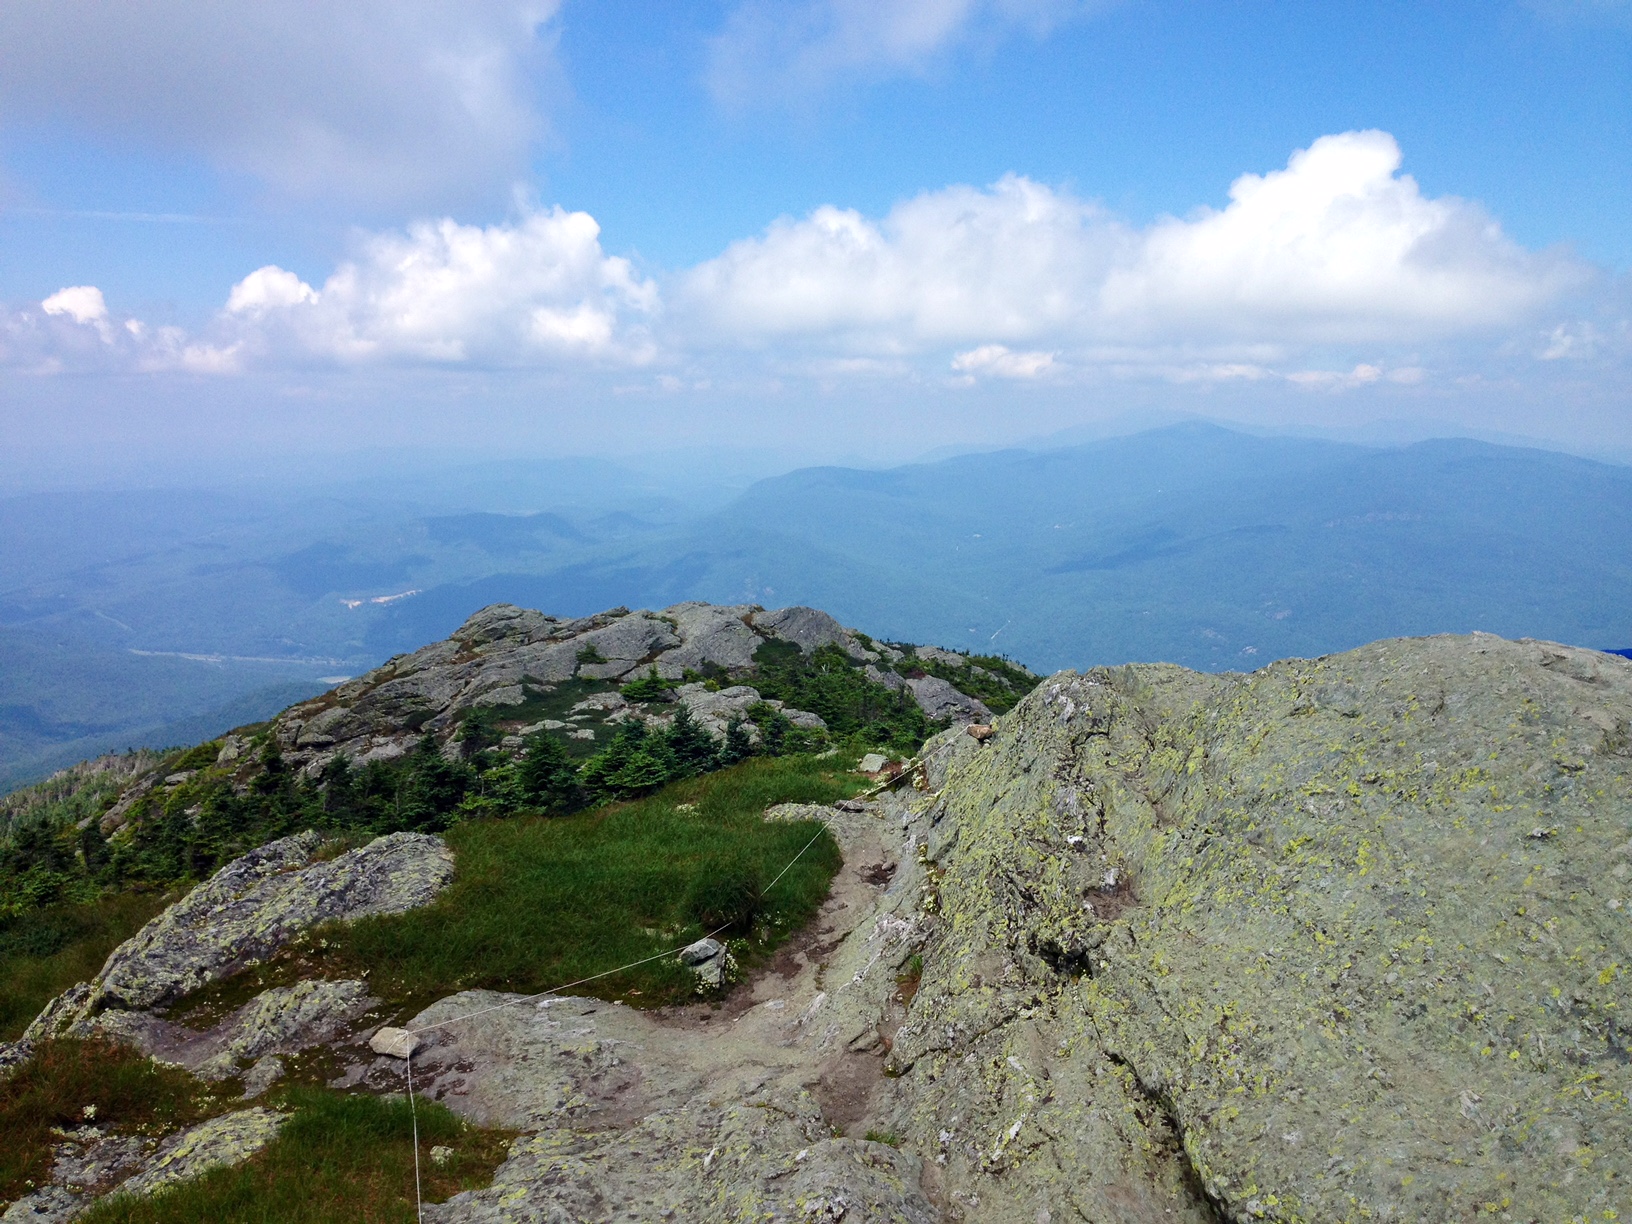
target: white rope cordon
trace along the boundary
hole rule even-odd
[[[558,985],[537,993],[511,1000],[418,1028],[405,1030],[409,1037],[407,1044],[407,1092],[413,1124],[416,1220],[423,1224],[423,1203],[421,1190],[417,1116],[412,1078],[412,1056],[415,1044],[414,1038],[419,1035],[513,1007],[524,1005],[627,970],[675,955],[691,944],[675,947],[596,974]],[[768,893],[788,873],[823,834],[832,832],[824,819],[818,830],[761,892]],[[728,922],[705,934],[702,938],[712,938],[734,925]]]
[[[411,1112],[415,1192],[416,1196],[416,1224],[423,1224],[423,1208],[417,1124],[417,1116],[412,1079],[412,1043],[410,1041],[407,1054],[407,1094]]]

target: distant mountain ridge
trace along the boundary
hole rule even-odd
[[[1157,659],[1205,669],[1249,669],[1276,657],[1321,655],[1387,636],[1475,630],[1620,648],[1632,639],[1632,469],[1558,454],[1450,439],[1384,449],[1298,438],[1263,438],[1191,423],[1057,452],[999,451],[880,471],[813,467],[761,482],[726,509],[696,524],[543,573],[502,573],[430,589],[379,616],[368,638],[377,650],[447,631],[473,605],[503,599],[568,608],[697,599],[803,601],[903,638],[1009,653],[1040,669]]]
[[[1041,670],[1162,659],[1205,670],[1249,670],[1277,657],[1313,657],[1388,636],[1479,630],[1615,649],[1632,646],[1632,468],[1536,450],[1448,439],[1391,447],[1251,435],[1195,422],[1053,451],[1001,450],[877,470],[816,466],[758,482],[720,509],[655,500],[581,503],[582,488],[551,468],[564,501],[551,508],[546,482],[534,482],[535,510],[520,514],[332,498],[257,506],[212,495],[51,497],[0,504],[0,563],[18,578],[0,592],[0,674],[14,677],[0,703],[0,778],[39,776],[69,742],[93,743],[68,725],[97,727],[96,745],[155,744],[165,725],[241,700],[279,708],[268,687],[363,672],[390,656],[449,635],[478,607],[507,602],[581,617],[613,605],[663,607],[684,601],[812,605],[893,638],[1011,656]],[[138,660],[130,649],[289,659],[283,668]],[[110,535],[90,542],[92,520],[110,522]]]

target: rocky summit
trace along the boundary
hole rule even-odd
[[[402,657],[278,716],[273,735],[287,762],[313,776],[336,755],[362,762],[400,758],[423,733],[448,736],[471,709],[494,709],[516,736],[545,729],[590,741],[607,725],[634,718],[665,727],[673,715],[667,710],[650,711],[618,694],[618,682],[646,675],[679,683],[665,692],[668,703],[681,703],[711,734],[722,738],[730,719],[741,717],[752,740],[760,733],[747,712],[761,703],[780,712],[796,727],[821,730],[826,724],[817,712],[794,709],[739,680],[752,680],[767,645],[781,643],[805,653],[832,646],[863,667],[866,677],[888,689],[907,692],[931,719],[987,720],[992,712],[982,701],[922,667],[955,668],[978,678],[990,676],[962,654],[931,647],[899,648],[846,628],[826,613],[800,606],[769,611],[754,605],[724,606],[690,602],[653,612],[617,608],[585,618],[561,619],[511,605],[493,605],[475,614],[448,639]],[[526,725],[529,712],[546,715]]]
[[[465,990],[390,1016],[361,980],[280,983],[188,1031],[159,1014],[170,995],[295,938],[311,923],[426,903],[444,884],[448,853],[438,838],[398,834],[326,863],[297,837],[230,864],[114,954],[98,979],[49,1006],[34,1031],[110,1031],[204,1075],[243,1074],[250,1094],[277,1076],[271,1060],[321,1048],[332,1084],[352,1090],[399,1091],[410,1047],[417,1090],[476,1123],[517,1132],[491,1183],[425,1207],[426,1220],[516,1222],[571,1220],[1092,1222],[1609,1221],[1632,1216],[1632,661],[1569,647],[1477,635],[1389,641],[1317,660],[1284,660],[1246,676],[1142,664],[1053,675],[1006,713],[936,733],[907,767],[852,801],[771,806],[766,821],[823,820],[844,856],[821,914],[774,959],[707,1001],[645,1011],[601,999]],[[283,715],[275,732],[300,770],[337,751],[365,756],[474,702],[535,701],[537,687],[651,674],[721,698],[768,641],[836,646],[884,674],[888,651],[805,609],[780,614],[687,606],[565,623],[516,609],[487,609],[454,637]],[[275,1115],[240,1110],[237,1125],[270,1133]],[[682,954],[702,970],[726,953],[696,944]],[[40,1213],[69,1191],[37,1191]]]

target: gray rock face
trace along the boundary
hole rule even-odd
[[[797,645],[807,653],[825,645],[835,645],[848,649],[852,644],[853,634],[827,613],[809,607],[797,606],[770,612],[760,613],[753,618],[755,628]]]
[[[320,840],[311,832],[275,841],[228,864],[115,950],[97,977],[55,999],[30,1026],[24,1040],[85,1032],[92,1020],[110,1012],[144,1012],[265,958],[300,933],[322,922],[403,912],[429,902],[452,878],[453,857],[439,838],[409,833],[392,834],[329,861],[309,862]]]
[[[926,786],[831,810],[787,804],[768,819],[825,819],[845,847],[845,867],[796,969],[763,975],[719,1013],[681,1009],[658,1015],[572,998],[500,1011],[436,1034],[421,1059],[431,1093],[464,1115],[524,1130],[491,1188],[458,1197],[434,1218],[504,1221],[604,1218],[942,1219],[1005,1224],[1072,1221],[1257,1222],[1613,1219],[1625,1214],[1632,1072],[1622,1023],[1632,932],[1632,665],[1582,650],[1477,637],[1385,643],[1325,660],[1281,662],[1251,676],[1205,676],[1156,665],[1057,675],[978,740],[956,729],[926,744],[913,775]],[[503,1000],[474,994],[442,1002],[414,1020],[417,1027]],[[900,1152],[854,1136],[899,1135]]]
[[[1387,642],[1322,660],[1280,662],[1250,676],[1208,676],[1146,665],[1056,676],[1002,719],[987,745],[958,745],[925,830],[924,910],[932,916],[921,987],[893,1041],[886,1119],[921,1153],[940,1152],[943,1183],[971,1220],[1190,1218],[1227,1221],[1584,1220],[1624,1209],[1632,1139],[1622,1101],[1632,1095],[1632,1067],[1620,1028],[1632,927],[1625,913],[1632,874],[1632,665],[1593,652],[1477,636]],[[1591,1176],[1581,1175],[1583,1145],[1594,1153]]]
[[[668,652],[658,661],[659,675],[671,679],[680,678],[686,669],[700,670],[709,663],[734,673],[753,667],[754,654],[766,639],[749,627],[747,620],[757,609],[752,605],[720,606],[691,602],[666,608],[663,614],[673,620],[683,642],[678,649]]]
[[[363,982],[314,980],[268,989],[233,1013],[209,1038],[212,1053],[183,1063],[208,1080],[236,1076],[242,1063],[293,1053],[343,1036],[358,1018],[378,1004]],[[270,1064],[260,1070],[259,1079],[269,1084],[273,1069]]]
[[[906,681],[915,700],[928,717],[935,719],[951,719],[956,722],[990,722],[992,715],[990,709],[977,699],[964,694],[945,680],[932,676],[925,676]]]
[[[675,691],[678,698],[687,708],[695,722],[717,738],[723,738],[729,723],[733,718],[744,718],[748,707],[762,700],[758,690],[748,686],[734,686],[711,692],[701,682],[682,686]]]
[[[82,1213],[91,1204],[89,1198],[63,1185],[53,1183],[29,1194],[11,1204],[0,1217],[2,1224],[61,1224]]]
[[[720,1012],[702,1004],[650,1013],[591,999],[551,998],[539,1001],[475,991],[438,1002],[409,1023],[426,1031],[426,1047],[414,1056],[415,1080],[427,1094],[474,1121],[522,1130],[491,1186],[426,1210],[428,1221],[546,1221],[587,1219],[939,1221],[946,1218],[921,1155],[867,1139],[870,1097],[880,1080],[897,974],[919,938],[917,919],[881,912],[881,863],[901,858],[901,801],[889,795],[883,804],[856,804],[857,812],[788,804],[767,814],[769,819],[828,819],[845,850],[846,865],[810,936],[778,957],[781,969],[740,986]]]
[[[51,1183],[11,1204],[0,1217],[4,1224],[62,1224],[80,1216],[100,1197],[114,1191],[143,1197],[218,1167],[240,1164],[271,1141],[287,1115],[256,1108],[220,1115],[161,1140],[141,1135],[110,1135],[91,1125],[64,1132],[55,1149]]]
[[[869,663],[864,669],[865,676],[873,682],[897,691],[906,686],[906,681],[897,673],[893,671],[882,671],[876,665]]]
[[[876,664],[902,654],[879,643],[872,647],[825,612],[803,606],[767,611],[755,605],[722,606],[687,601],[655,612],[617,608],[586,618],[562,620],[509,605],[494,605],[477,613],[449,639],[405,655],[314,700],[291,708],[275,721],[275,738],[290,767],[315,778],[327,762],[341,754],[356,763],[399,758],[414,746],[423,732],[435,735],[448,749],[463,713],[472,707],[516,707],[569,679],[622,683],[655,668],[661,679],[681,679],[688,671],[742,680],[751,677],[757,651],[768,641],[790,642],[806,652],[832,644],[869,665],[868,677],[899,691],[908,682]],[[936,718],[986,719],[983,705],[941,680],[912,681],[919,703]],[[718,737],[735,710],[711,698],[701,706],[708,729]],[[787,710],[793,725],[814,729],[823,726],[815,713]],[[104,819],[112,829],[139,798],[134,792]],[[648,709],[639,717],[661,726],[668,716]],[[940,650],[925,656],[963,662],[962,656]]]
[[[100,1194],[122,1181],[151,1157],[159,1142],[146,1136],[110,1134],[93,1125],[85,1125],[61,1132],[59,1140],[54,1146],[51,1182],[11,1204],[0,1217],[4,1224],[60,1224],[84,1213]]]
[[[746,716],[750,707],[762,702],[782,712],[794,726],[810,729],[824,729],[826,724],[817,714],[790,708],[776,700],[765,701],[757,689],[742,684],[710,692],[701,682],[681,686],[675,690],[676,698],[685,705],[696,723],[715,738],[723,740],[732,719],[742,720],[751,741],[758,742],[760,729]]]
[[[751,1096],[738,1105],[704,1104],[663,1117],[644,1119],[628,1132],[600,1134],[551,1133],[518,1139],[489,1189],[459,1194],[444,1204],[425,1207],[425,1220],[482,1224],[534,1224],[611,1218],[607,1206],[615,1203],[621,1219],[686,1220],[888,1221],[892,1224],[938,1224],[942,1218],[920,1188],[921,1166],[917,1158],[879,1143],[823,1136],[818,1117],[787,1118],[773,1102]]]

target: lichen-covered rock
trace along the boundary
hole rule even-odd
[[[253,1099],[263,1094],[286,1074],[287,1067],[282,1057],[275,1054],[269,1054],[257,1060],[245,1073],[243,1077],[244,1090],[243,1095],[244,1099]]]
[[[328,861],[309,861],[319,843],[316,833],[308,833],[278,840],[233,861],[114,950],[95,980],[75,987],[49,1004],[25,1034],[25,1040],[85,1033],[93,1019],[108,1011],[140,1012],[150,1010],[268,956],[297,935],[322,922],[404,912],[429,902],[453,877],[452,854],[438,837],[406,833],[391,834]]]
[[[53,1183],[34,1191],[10,1204],[0,1216],[0,1224],[63,1224],[84,1212],[92,1201],[89,1197],[61,1185]]]
[[[159,1144],[148,1136],[111,1134],[92,1124],[57,1132],[61,1139],[54,1145],[51,1181],[10,1205],[0,1218],[6,1224],[25,1221],[29,1224],[61,1224],[82,1214],[102,1193],[141,1166]]]
[[[849,1219],[870,1224],[937,1224],[941,1218],[919,1186],[921,1171],[919,1159],[880,1143],[824,1136],[817,1117],[792,1118],[765,1100],[752,1098],[727,1105],[700,1104],[675,1113],[648,1117],[628,1131],[593,1133],[555,1130],[517,1140],[491,1186],[425,1208],[425,1220],[477,1224],[523,1224],[616,1218],[754,1224],[764,1220],[822,1223]]]
[[[491,1186],[426,1209],[426,1220],[504,1222],[621,1218],[724,1221],[807,1220],[814,1205],[844,1203],[852,1219],[927,1224],[939,1218],[919,1184],[922,1171],[917,1157],[865,1139],[835,1139],[819,1100],[801,1082],[808,1074],[804,1053],[765,1035],[799,1030],[785,1009],[765,1010],[711,1032],[669,1027],[638,1011],[589,999],[559,998],[488,1012],[508,996],[471,992],[441,1002],[414,1019],[414,1028],[431,1027],[425,1050],[415,1054],[415,1076],[423,1091],[475,1120],[535,1132],[517,1140]],[[481,1017],[439,1031],[433,1026],[473,1011]]]
[[[108,1191],[142,1197],[215,1168],[242,1163],[271,1141],[289,1115],[253,1108],[221,1115],[159,1140],[142,1135],[108,1134],[91,1125],[60,1133],[64,1138],[57,1144],[50,1183],[11,1204],[0,1218],[6,1224],[62,1224],[81,1215]]]
[[[1608,1220],[1626,1212],[1632,1171],[1632,1050],[1626,1018],[1632,951],[1632,663],[1590,651],[1480,636],[1385,642],[1322,660],[1280,662],[1250,676],[1204,676],[1167,666],[1138,666],[1056,676],[1000,721],[992,741],[963,748],[932,808],[921,853],[928,922],[922,982],[893,1041],[885,1116],[939,1167],[950,1200],[968,1220],[1226,1219],[1231,1221]]]
[[[468,709],[497,708],[500,719],[566,681],[619,683],[654,670],[667,681],[703,673],[720,679],[751,680],[766,643],[788,643],[805,652],[837,645],[858,663],[867,663],[869,678],[899,690],[910,682],[887,666],[904,658],[902,652],[868,640],[821,611],[803,606],[767,611],[755,605],[718,605],[689,601],[655,612],[618,607],[583,619],[559,619],[509,605],[495,605],[475,613],[451,638],[400,657],[315,699],[290,708],[275,720],[272,737],[288,766],[300,776],[315,780],[328,762],[341,755],[355,763],[399,758],[428,733],[450,750],[456,730]],[[920,705],[934,718],[985,719],[985,707],[940,678],[922,677],[910,681]],[[729,685],[705,701],[682,694],[693,714],[716,737],[723,736],[726,722],[762,697],[750,687]],[[670,713],[644,707],[631,714],[614,709],[608,722],[636,715],[654,727],[667,726]],[[794,726],[819,731],[825,724],[815,713],[788,708],[782,712]],[[922,658],[962,667],[968,659],[953,652],[925,647]],[[593,727],[565,734],[593,740]],[[521,748],[520,740],[504,745],[513,752]]]
[[[310,980],[268,989],[237,1010],[208,1036],[208,1057],[183,1064],[207,1079],[220,1079],[237,1075],[243,1062],[262,1062],[270,1056],[293,1053],[345,1036],[354,1021],[378,1003],[364,982],[351,980],[334,981]],[[261,1071],[258,1081],[264,1085],[277,1077],[270,1066]]]
[[[123,1194],[149,1195],[168,1186],[197,1177],[210,1169],[242,1163],[272,1141],[288,1115],[256,1107],[211,1118],[163,1141],[154,1154],[137,1173],[122,1183],[118,1191]]]

